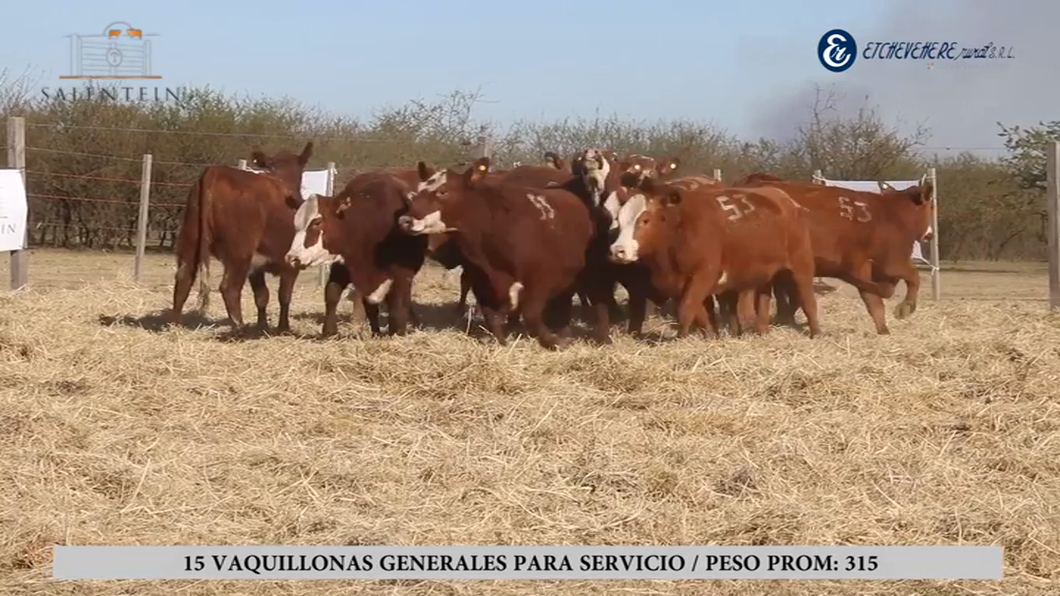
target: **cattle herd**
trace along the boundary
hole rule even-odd
[[[337,195],[301,197],[301,175],[312,154],[311,141],[300,154],[252,152],[251,163],[260,173],[223,166],[208,166],[189,192],[178,242],[172,321],[178,322],[195,280],[199,279],[200,307],[208,306],[210,257],[223,264],[220,292],[233,325],[244,326],[240,295],[248,277],[257,310],[257,327],[266,330],[269,295],[264,274],[278,275],[279,332],[288,331],[291,296],[299,271],[309,267],[330,265],[325,294],[324,336],[337,332],[337,305],[350,284],[363,302],[372,332],[379,334],[379,305],[386,301],[389,334],[402,334],[417,321],[412,304],[412,282],[428,257],[450,269],[462,267],[459,309],[472,291],[489,331],[504,345],[507,332],[519,323],[546,348],[561,348],[569,342],[574,296],[590,311],[595,342],[610,344],[610,324],[620,311],[614,296],[618,284],[628,292],[628,332],[639,337],[649,307],[674,300],[681,337],[696,323],[708,337],[726,325],[734,333],[769,330],[772,299],[776,298],[776,323],[795,325],[795,310],[802,309],[811,338],[820,332],[814,277],[836,278],[856,287],[880,335],[888,333],[883,299],[893,296],[898,280],[906,282],[906,296],[894,312],[900,319],[915,312],[920,276],[910,258],[912,244],[932,236],[931,187],[924,182],[900,192],[880,182],[880,192],[861,192],[756,173],[731,186],[705,175],[679,175],[680,162],[588,148],[565,161],[549,151],[542,166],[522,165],[499,172],[483,157],[468,165],[439,169],[421,161],[415,168],[360,172]]]

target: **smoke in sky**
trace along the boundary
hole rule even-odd
[[[1007,125],[1033,125],[1042,120],[1060,119],[1060,54],[1052,40],[1060,21],[1060,3],[1047,0],[1011,0],[1004,2],[985,0],[950,0],[932,3],[909,0],[893,0],[891,8],[873,29],[847,28],[858,42],[859,59],[848,71],[836,74],[823,69],[811,51],[807,53],[820,73],[794,90],[790,87],[753,107],[751,124],[756,135],[789,139],[797,126],[809,118],[816,93],[814,83],[841,96],[838,106],[840,114],[854,113],[867,102],[888,122],[898,122],[903,130],[912,131],[919,122],[930,128],[929,147],[1001,147],[997,122]],[[925,60],[864,60],[860,54],[869,41],[952,41],[964,46],[982,46],[990,43],[1013,48],[1013,60],[965,60],[936,62],[935,70],[929,69]],[[774,42],[787,47],[816,47],[817,41],[785,39]],[[821,34],[830,29],[840,25],[822,25]]]

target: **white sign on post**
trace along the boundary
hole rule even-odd
[[[0,169],[0,251],[16,251],[26,249],[25,243],[28,211],[26,192],[21,172],[16,169]]]
[[[308,199],[311,194],[315,193],[324,196],[329,196],[328,183],[329,171],[325,169],[317,171],[307,171],[303,172],[301,182],[301,191],[303,199]],[[266,171],[248,167],[247,171],[260,174]]]

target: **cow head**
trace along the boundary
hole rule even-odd
[[[329,240],[335,232],[335,228],[343,217],[343,213],[350,205],[351,197],[347,195],[338,197],[321,196],[314,193],[299,206],[294,216],[295,234],[290,248],[285,257],[288,263],[301,269],[314,266],[328,265],[342,261],[341,255],[333,253],[329,250]]]
[[[306,144],[301,153],[296,155],[286,150],[281,150],[271,156],[264,154],[261,150],[256,150],[251,153],[250,166],[262,170],[282,181],[288,190],[288,200],[294,208],[302,203],[301,181],[304,170],[313,152],[313,141]]]
[[[681,203],[681,189],[658,182],[649,176],[643,180],[639,187],[621,207],[617,220],[619,231],[618,238],[610,245],[610,259],[615,263],[628,264],[650,255],[656,251],[659,238],[667,233],[664,229],[670,225],[676,216],[672,207]]]
[[[418,163],[421,181],[417,191],[408,196],[408,211],[398,218],[398,228],[411,235],[434,234],[442,234],[457,230],[447,224],[444,218],[449,215],[457,215],[461,202],[461,196],[489,174],[490,160],[486,157],[478,159],[462,174],[451,168],[443,171],[434,171],[422,162]]]
[[[932,226],[936,205],[932,199],[934,191],[931,183],[926,181],[926,176],[923,176],[916,186],[908,188],[903,191],[891,191],[895,194],[903,194],[914,204],[912,226],[918,241],[924,242],[931,239],[934,233]]]
[[[622,188],[628,181],[629,185],[636,183],[635,179],[626,180],[625,176],[620,175],[613,152],[595,149],[587,149],[572,159],[571,170],[574,175],[580,178],[588,191],[595,206],[604,208],[611,218],[611,230],[617,229],[616,219],[625,195]]]

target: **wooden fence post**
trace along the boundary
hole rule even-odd
[[[1049,142],[1046,148],[1047,152],[1047,215],[1049,267],[1049,298],[1050,310],[1060,309],[1060,142],[1054,140]]]
[[[334,196],[334,183],[336,171],[336,164],[333,162],[327,162],[327,175],[326,190],[327,196]],[[330,266],[323,266],[319,267],[318,282],[321,289],[327,288],[326,287],[328,276],[330,270]]]
[[[937,301],[941,298],[941,276],[939,246],[939,239],[940,231],[938,225],[938,190],[936,170],[933,166],[928,172],[928,178],[932,187],[932,194],[931,198],[932,206],[932,237],[930,241],[931,251],[932,277],[932,298]]]
[[[28,207],[28,187],[26,183],[25,122],[24,117],[12,117],[8,120],[7,133],[7,154],[8,168],[20,170],[24,188],[27,193],[27,211],[25,232],[24,249],[10,252],[10,286],[12,290],[22,289],[28,282],[29,214]]]
[[[145,256],[146,239],[148,223],[152,164],[152,154],[144,154],[143,157],[140,187],[140,196],[139,211],[137,227],[136,254],[134,268],[134,280],[137,284],[141,281]]]

